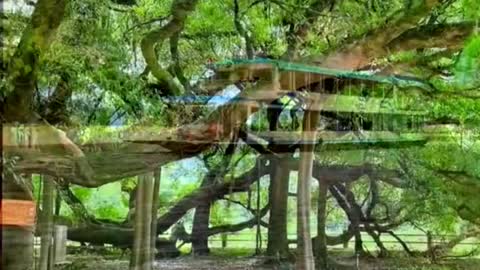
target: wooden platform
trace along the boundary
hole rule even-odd
[[[417,132],[404,132],[398,133],[386,131],[363,131],[359,132],[349,131],[318,131],[316,136],[312,139],[308,140],[302,138],[311,138],[311,134],[307,133],[303,135],[298,131],[293,131],[257,132],[249,131],[249,134],[266,143],[271,142],[278,144],[316,144],[320,143],[325,146],[329,145],[333,148],[346,149],[351,145],[355,148],[359,145],[365,145],[365,147],[388,147],[417,144],[433,140],[442,141],[452,137],[457,131],[435,126],[422,128]],[[100,150],[104,147],[114,148],[119,145],[125,142],[152,144],[179,143],[182,144],[196,144],[229,143],[229,139],[219,140],[216,141],[209,137],[206,141],[191,139],[186,139],[171,135],[177,129],[169,129],[158,126],[145,126],[138,127],[134,130],[128,130],[120,129],[116,132],[109,131],[107,136],[99,134],[97,138],[92,138],[87,142],[76,141],[80,147],[91,145],[91,146]],[[3,126],[3,151],[21,151],[22,148],[40,148],[45,149],[50,147],[61,146],[56,138],[42,135],[49,134],[42,129],[50,130],[51,127],[39,125],[30,126],[19,128],[15,126]],[[69,134],[77,134],[88,132],[88,129],[70,130],[65,132]],[[26,139],[14,139],[16,133],[21,132]],[[102,128],[108,129],[108,127],[90,127],[94,130],[98,131]],[[166,148],[164,152],[169,152]]]
[[[313,93],[306,93],[300,98],[305,102],[308,109],[315,111],[347,112],[373,114],[406,115],[418,116],[427,114],[425,111],[408,109],[407,104],[398,99],[392,98],[364,97],[360,97],[352,95],[326,94]],[[265,100],[272,100],[272,92],[266,91],[258,91],[255,99],[239,98],[229,102],[240,103],[255,109],[274,107],[283,107],[283,105],[261,104]],[[188,106],[217,106],[215,103],[211,104],[205,104],[209,99],[205,96],[197,97],[185,98],[186,101],[182,101]],[[286,95],[292,91],[280,90],[280,93],[275,93],[275,97]],[[208,97],[213,99],[213,96]]]
[[[323,81],[328,78],[335,78],[341,80],[351,80],[352,82],[365,82],[389,84],[404,88],[405,87],[415,87],[430,90],[430,87],[417,78],[398,75],[382,76],[371,74],[367,72],[332,69],[301,63],[295,63],[278,60],[258,58],[251,60],[231,60],[217,63],[210,66],[215,70],[216,74],[210,82],[213,88],[223,84],[224,86],[234,82],[244,80],[269,79],[274,69],[279,70],[281,89],[289,89],[293,91],[312,84]],[[208,87],[208,83],[204,85]]]
[[[252,135],[267,142],[272,142],[276,144],[283,145],[313,144],[317,145],[317,149],[326,150],[349,150],[383,148],[383,149],[394,148],[402,148],[416,146],[422,146],[428,142],[429,138],[423,134],[419,133],[413,133],[397,134],[392,132],[376,131],[348,132],[322,131],[317,132],[316,136],[307,133],[303,135],[299,132],[295,133],[291,132],[284,132],[278,131],[276,132],[265,132],[253,133]]]

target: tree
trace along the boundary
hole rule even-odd
[[[301,61],[305,59],[320,66],[348,70],[377,69],[384,74],[400,73],[417,77],[419,82],[430,87],[397,93],[408,99],[428,102],[410,104],[431,108],[429,123],[433,125],[452,123],[475,133],[479,118],[472,112],[478,110],[478,87],[476,83],[478,40],[473,30],[478,15],[468,11],[475,10],[476,1],[392,1],[364,6],[360,1],[310,1],[306,4],[295,1],[213,1],[177,0],[167,3],[138,2],[133,8],[130,2],[118,2],[127,9],[114,9],[105,1],[78,2],[41,0],[36,3],[32,16],[8,10],[5,16],[6,39],[2,42],[9,62],[2,61],[2,79],[4,137],[3,146],[6,160],[13,160],[10,172],[4,172],[3,198],[32,200],[29,180],[17,181],[21,174],[35,173],[54,177],[62,186],[66,183],[94,187],[147,173],[165,164],[201,154],[236,135],[248,123],[247,119],[257,112],[233,101],[209,110],[193,109],[164,95],[217,93],[221,88],[206,89],[197,81],[203,81],[207,59],[221,60],[238,57],[251,58],[260,55]],[[398,178],[414,178],[416,184],[435,175],[449,184],[426,181],[424,189],[441,190],[444,198],[460,217],[478,224],[478,210],[465,201],[475,198],[477,173],[474,162],[463,168],[457,164],[445,171],[431,152],[448,154],[451,148],[427,143],[426,152],[418,151],[405,162],[415,167]],[[360,249],[360,229],[375,235],[381,231],[373,222],[364,227],[364,219],[375,214],[360,211],[360,200],[355,192],[338,184],[338,176],[333,183],[328,180],[328,173],[349,158],[343,157],[332,162],[319,178],[329,185],[329,189],[349,218]],[[31,264],[31,242],[33,235],[30,231],[15,227],[2,227],[4,244],[12,248],[2,252],[2,267],[13,268]],[[212,202],[229,193],[230,183],[213,184],[213,190],[202,187],[180,201],[159,219],[157,227],[161,233],[200,202]],[[273,204],[272,213],[280,213],[277,221],[272,217],[270,233],[281,232],[279,248],[284,251],[285,243],[283,218],[286,188],[275,184],[287,182],[271,177],[271,191]],[[219,84],[233,83],[247,86],[237,97],[256,99],[265,98],[258,93],[271,88],[271,83],[245,83],[233,77]],[[315,89],[314,84],[326,85],[336,80],[323,77],[309,82],[299,82],[296,88]],[[405,193],[404,203],[417,210],[409,199],[430,195],[417,185],[411,189],[418,197]],[[341,122],[345,120],[345,114],[321,112],[321,121]],[[244,191],[255,179],[247,172],[243,181],[233,185],[232,190]],[[377,160],[387,167],[409,167],[380,154]],[[263,154],[277,154],[273,147],[262,148],[260,143],[247,143]],[[359,85],[345,80],[337,80],[338,92]],[[22,132],[32,140],[17,140],[19,128],[15,123],[30,124]],[[123,129],[97,128],[90,125],[109,125],[118,121],[125,125]],[[287,169],[279,173],[268,167],[254,170],[285,176]],[[450,145],[460,141],[459,133],[452,132]],[[339,172],[359,174],[350,165]],[[425,155],[431,164],[414,164]],[[302,187],[307,186],[308,173],[302,173]],[[306,203],[307,190],[302,190],[301,202]],[[231,119],[222,126],[216,125],[219,119]],[[262,101],[268,103],[278,100],[276,96]],[[192,142],[191,138],[200,139],[203,143]],[[269,251],[276,253],[271,242]],[[440,159],[444,166],[449,159]]]

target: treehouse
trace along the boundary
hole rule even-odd
[[[306,110],[319,111],[322,116],[322,126],[314,139],[308,140],[302,139],[301,132],[294,130],[287,131],[255,130],[246,126],[248,134],[260,143],[272,143],[289,145],[302,144],[315,144],[323,149],[340,150],[378,147],[383,148],[409,147],[426,143],[433,136],[424,134],[422,128],[427,113],[416,108],[414,103],[397,89],[428,88],[425,84],[414,78],[394,76],[379,76],[361,72],[346,71],[329,69],[313,66],[266,59],[255,59],[223,62],[210,66],[216,71],[215,76],[202,84],[205,89],[223,88],[233,84],[244,84],[244,88],[238,96],[230,100],[220,103],[211,102],[211,96],[172,97],[170,101],[188,106],[215,107],[212,114],[199,124],[190,125],[186,128],[167,130],[161,127],[149,126],[138,127],[133,131],[121,132],[118,138],[110,136],[90,143],[96,148],[103,147],[111,148],[120,141],[127,141],[135,143],[158,144],[170,149],[182,147],[186,144],[192,145],[192,149],[198,150],[197,145],[209,145],[213,143],[229,143],[228,135],[237,127],[244,126],[256,111],[271,109],[281,111],[285,109],[285,104],[274,102],[285,97],[291,97],[299,100],[297,107],[291,108],[301,113]],[[35,136],[29,139],[28,146],[53,147],[61,140],[43,134],[52,128],[40,126],[29,128]],[[7,140],[2,146],[19,150],[24,146]],[[11,138],[10,134],[5,134],[9,129],[4,129],[4,138]],[[68,132],[76,135],[79,131]],[[160,146],[161,151],[168,151]],[[59,133],[60,138],[66,136]]]
[[[279,144],[318,143],[325,149],[352,149],[378,147],[385,148],[405,147],[424,144],[427,139],[421,132],[426,116],[426,112],[415,108],[415,104],[404,95],[400,95],[398,89],[421,88],[428,91],[428,86],[416,78],[401,76],[378,76],[363,72],[337,70],[308,65],[268,59],[257,59],[253,60],[240,60],[228,61],[214,64],[210,67],[215,71],[215,75],[203,85],[206,89],[211,90],[231,84],[243,83],[252,88],[259,87],[253,98],[244,99],[240,98],[235,101],[246,107],[246,115],[261,109],[275,109],[282,110],[283,104],[271,103],[272,100],[287,96],[298,97],[304,105],[301,110],[319,111],[323,119],[330,120],[316,136],[315,140],[309,142],[301,139],[301,132],[289,131],[251,131],[252,135],[262,140]],[[233,119],[219,119],[219,125]]]

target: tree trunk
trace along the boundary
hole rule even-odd
[[[267,255],[273,257],[283,259],[287,258],[289,255],[288,241],[287,226],[287,212],[288,202],[289,180],[289,176],[290,172],[289,167],[284,163],[288,161],[289,155],[278,159],[272,157],[270,160],[271,167],[269,193],[269,201],[270,208],[267,249]]]
[[[367,233],[371,236],[374,241],[379,249],[378,257],[383,258],[387,257],[388,255],[388,251],[381,240],[380,235],[381,237],[381,233],[379,231],[378,233],[374,231],[374,229],[369,224],[365,224],[366,229]]]
[[[195,212],[192,231],[192,244],[193,254],[202,256],[208,254],[209,250],[208,246],[210,210],[213,201],[211,197],[200,200],[199,199]],[[217,168],[209,168],[209,171],[202,181],[201,188],[203,188],[214,185],[218,181],[215,179],[225,175],[235,148],[235,143],[232,142],[227,148],[220,164],[215,167]],[[227,193],[230,193],[234,190],[231,190]],[[261,164],[257,165],[261,167]]]
[[[159,218],[157,225],[157,232],[161,233],[167,230],[187,213],[191,209],[206,201],[211,202],[224,197],[225,195],[237,192],[242,192],[248,190],[249,186],[259,179],[262,176],[266,174],[269,169],[264,163],[256,164],[256,166],[246,173],[230,182],[215,183],[215,184],[204,186],[181,199],[176,205],[171,208]]]
[[[54,181],[50,177],[46,176],[43,178],[44,186],[43,184],[42,207],[42,215],[40,221],[39,227],[41,234],[41,246],[40,251],[39,270],[51,270],[53,267],[52,245],[53,243],[53,214],[55,197],[54,192]]]
[[[300,151],[300,158],[297,194],[297,236],[298,240],[297,247],[297,259],[296,270],[315,270],[315,263],[313,254],[310,230],[310,220],[311,198],[310,194],[314,153],[314,145],[311,143],[315,137],[316,124],[318,119],[318,113],[307,110],[305,113],[303,123],[303,135],[304,143],[301,144]]]
[[[208,241],[208,232],[210,213],[210,209],[211,205],[210,202],[202,202],[196,207],[195,214],[193,223],[192,234],[192,244],[193,254],[201,256],[209,254]]]
[[[354,249],[355,247],[355,253],[360,256],[364,256],[366,253],[364,249],[363,248],[363,241],[361,236],[361,232],[359,227],[358,224],[352,224],[352,225],[354,228],[354,236],[355,244]]]
[[[12,92],[8,94],[3,105],[3,112],[6,122],[17,122],[26,123],[32,121],[32,107],[35,90],[35,85],[37,77],[37,70],[40,62],[39,59],[43,53],[47,51],[50,47],[58,28],[63,20],[68,0],[39,0],[36,4],[31,18],[31,22],[24,31],[15,53],[10,62],[8,73],[12,75],[11,82],[14,88]]]
[[[193,222],[192,233],[192,250],[194,255],[203,256],[209,254],[208,239],[209,235],[208,234],[210,214],[210,210],[212,202],[209,200],[198,201],[198,205],[196,208]],[[215,179],[217,170],[210,168],[210,170],[205,177],[201,185],[203,187],[211,185],[215,182]]]
[[[348,215],[350,219],[351,224],[354,228],[355,236],[355,253],[359,256],[364,256],[368,254],[363,247],[363,242],[361,234],[360,225],[363,213],[361,208],[356,202],[354,194],[351,191],[351,183],[348,183],[344,185],[338,185],[342,191],[345,197],[346,201],[350,207],[350,211],[351,215]]]
[[[151,242],[152,209],[153,191],[153,175],[149,173],[139,177],[138,181],[136,210],[135,219],[135,228],[134,241],[130,265],[131,270],[152,270]]]
[[[137,186],[131,190],[129,192],[129,202],[127,216],[124,221],[124,224],[132,226],[133,223],[134,225],[135,219],[135,215],[137,198],[138,190],[138,183]]]
[[[35,90],[36,72],[41,55],[48,50],[55,34],[64,17],[67,0],[38,0],[32,14],[30,23],[24,31],[21,38],[16,51],[10,62],[8,72],[11,77],[10,81],[13,87],[13,91],[9,93],[2,104],[2,115],[4,121],[25,123],[32,120],[32,103]],[[34,226],[25,227],[2,224],[2,269],[15,270],[33,269],[33,244]],[[12,174],[2,170],[2,199],[12,199],[32,201],[31,187],[20,187]],[[2,146],[4,141],[2,136]]]
[[[347,216],[350,222],[348,230],[353,232],[355,239],[355,253],[361,256],[365,255],[366,253],[363,248],[363,244],[361,236],[360,224],[361,218],[361,208],[360,212],[355,210],[356,209],[358,210],[355,205],[356,203],[352,193],[350,195],[349,189],[349,185],[335,184],[329,187],[330,192],[335,198],[338,203],[342,208]]]
[[[328,255],[326,233],[326,212],[327,200],[328,184],[320,179],[318,179],[319,187],[319,195],[318,202],[317,219],[318,217],[317,228],[316,255],[319,269],[328,269]]]
[[[34,230],[33,226],[28,227],[24,226],[8,225],[1,224],[2,245],[1,253],[2,265],[1,269],[16,270],[29,270],[33,269],[33,252]],[[12,174],[4,170],[2,182],[2,200],[7,199],[33,201],[33,198],[30,187],[20,186]],[[22,180],[26,182],[30,180],[24,179]]]

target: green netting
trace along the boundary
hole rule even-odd
[[[373,75],[366,72],[358,71],[350,71],[326,68],[315,66],[299,63],[293,63],[285,61],[262,58],[259,58],[250,60],[244,59],[228,60],[216,63],[213,67],[226,67],[236,65],[259,64],[270,64],[277,67],[282,71],[292,71],[326,75],[338,78],[356,79],[360,80],[371,81],[382,83],[392,84],[402,88],[411,87],[418,87],[427,90],[431,90],[429,85],[419,79],[413,77],[399,76],[394,75],[386,76]]]

